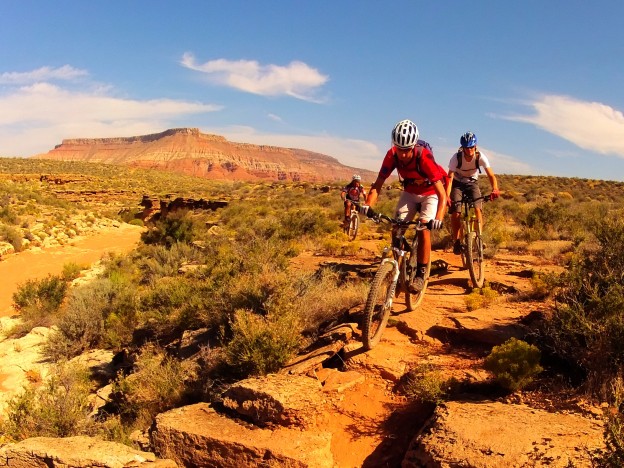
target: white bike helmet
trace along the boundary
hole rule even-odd
[[[352,176],[352,181],[361,181],[361,176],[356,174]]]
[[[394,145],[402,149],[413,148],[417,143],[419,136],[418,128],[411,120],[402,120],[396,124],[392,132],[392,141]]]

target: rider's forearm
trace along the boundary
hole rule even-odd
[[[487,168],[486,171],[491,186],[493,191],[498,191],[498,186],[497,179],[491,168]]]
[[[366,198],[366,205],[373,206],[375,203],[377,199],[383,185],[384,179],[377,178],[377,179],[370,189],[368,194]]]

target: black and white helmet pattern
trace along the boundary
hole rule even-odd
[[[411,120],[402,120],[396,124],[392,132],[392,141],[394,145],[402,149],[409,148],[413,148],[417,143],[419,136],[418,128]]]

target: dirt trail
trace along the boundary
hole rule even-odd
[[[380,343],[372,350],[362,353],[357,344],[342,356],[336,367],[363,375],[364,379],[329,398],[330,406],[322,419],[321,429],[332,432],[332,449],[336,467],[356,467],[399,466],[411,440],[431,413],[432,406],[417,404],[395,392],[401,377],[411,368],[424,363],[432,365],[444,378],[455,377],[461,380],[484,381],[488,374],[482,370],[483,344],[474,348],[471,343],[454,343],[443,336],[435,336],[434,329],[451,330],[464,326],[456,323],[457,319],[474,323],[475,328],[489,324],[504,326],[523,316],[538,304],[508,301],[511,291],[527,291],[531,290],[529,269],[539,269],[543,261],[533,256],[521,257],[501,254],[486,263],[486,278],[489,283],[503,291],[494,304],[469,312],[465,300],[471,289],[468,271],[461,268],[461,258],[449,252],[434,251],[431,258],[448,267],[432,273],[426,295],[420,307],[411,312],[407,312],[402,294],[394,300],[391,324],[385,331]],[[373,253],[379,251],[378,241],[360,240],[362,248],[357,256],[340,258],[303,256],[295,260],[295,267],[312,270],[323,263],[337,270],[353,272],[369,267],[376,261]]]
[[[30,279],[38,279],[43,278],[50,274],[60,274],[65,264],[70,263],[81,265],[90,265],[102,258],[107,252],[118,253],[129,252],[137,245],[143,228],[127,224],[123,224],[118,227],[107,228],[96,232],[87,236],[76,239],[70,244],[64,246],[37,250],[28,250],[16,254],[5,256],[0,262],[0,277],[2,281],[0,288],[0,316],[9,316],[15,314],[12,304],[12,296],[17,290],[19,285]]]

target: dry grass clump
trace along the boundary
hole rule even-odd
[[[88,417],[92,409],[88,398],[93,387],[86,369],[82,367],[65,364],[61,364],[53,367],[44,382],[36,380],[31,383],[19,394],[10,400],[4,418],[0,423],[0,433],[12,440],[17,441],[33,437],[65,437],[94,433],[95,423]]]

